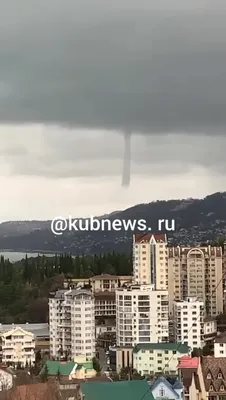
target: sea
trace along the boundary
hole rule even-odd
[[[0,249],[0,256],[4,256],[5,259],[9,259],[10,262],[16,262],[21,260],[26,257],[26,253],[28,257],[36,257],[39,255],[37,254],[42,255],[43,253],[35,253],[13,252],[1,251]],[[49,254],[44,254],[46,256],[50,256],[50,257],[54,255],[55,254],[47,253]]]

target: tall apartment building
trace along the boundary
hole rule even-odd
[[[12,365],[19,363],[24,367],[28,364],[29,365],[33,365],[35,361],[35,338],[33,333],[25,330],[19,327],[14,328],[1,334],[2,355],[2,359],[3,363],[9,363]]]
[[[139,343],[148,343],[167,342],[169,334],[168,325],[168,292],[163,290],[154,290],[154,285],[141,285],[136,284],[128,286],[127,288],[118,288],[116,291],[116,342],[119,347],[128,346],[133,346]]]
[[[197,247],[186,247],[180,246],[168,248],[168,276],[170,284],[168,289],[169,293],[169,309],[171,314],[173,310],[173,301],[186,299],[188,297],[197,297],[199,300],[204,302],[206,314],[208,315],[215,316],[223,312],[223,285],[224,283],[222,279],[223,267],[223,262],[222,247],[207,246]]]
[[[154,285],[157,290],[168,290],[168,259],[167,238],[165,234],[153,234],[147,233],[145,234],[135,234],[133,237],[133,273],[135,282],[142,284]]]
[[[178,343],[184,343],[188,345],[192,350],[195,348],[203,348],[204,344],[204,303],[196,298],[190,297],[183,301],[174,301],[174,313],[175,341]]]
[[[90,291],[81,289],[59,290],[55,293],[50,294],[49,303],[49,314],[50,336],[50,355],[55,358],[65,355],[67,353],[72,358],[82,355],[91,358],[95,356],[95,319],[94,296]]]

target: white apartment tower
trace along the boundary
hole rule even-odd
[[[167,239],[166,235],[161,233],[155,234],[146,233],[144,234],[137,234],[133,235],[133,273],[135,282],[145,285],[154,285],[156,290],[168,290],[168,258]]]
[[[116,342],[118,346],[133,346],[139,343],[150,343],[167,342],[169,334],[168,325],[168,292],[163,290],[154,290],[154,286],[134,284],[135,285],[130,285],[126,288],[118,288],[116,291]]]
[[[176,343],[183,343],[188,345],[192,350],[195,348],[203,348],[204,344],[204,303],[196,298],[190,297],[183,301],[174,301],[174,309],[175,339]]]
[[[168,270],[169,282],[173,283],[168,287],[169,293],[169,308],[171,314],[174,300],[183,300],[189,297],[197,297],[199,300],[204,302],[205,310],[207,315],[215,316],[223,312],[223,282],[222,278],[223,268],[223,262],[222,247],[207,246],[193,247],[182,247],[184,246],[170,247],[168,250]]]
[[[52,357],[57,358],[62,357],[67,353],[70,357],[72,359],[77,356],[82,355],[90,359],[95,356],[95,325],[94,302],[94,296],[90,291],[82,289],[59,290],[55,293],[50,294],[49,303],[49,314],[50,336],[50,353]]]

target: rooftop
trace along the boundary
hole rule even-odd
[[[48,323],[43,323],[37,324],[27,323],[25,324],[0,324],[0,333],[3,333],[19,327],[23,329],[24,330],[29,331],[35,335],[35,337],[49,336],[49,328]]]
[[[182,354],[188,354],[190,349],[186,344],[180,343],[140,343],[136,345],[133,350],[133,353],[137,353],[141,350],[157,350],[174,351],[178,352]]]
[[[182,356],[179,360],[178,368],[183,369],[197,369],[199,364],[199,357],[193,357],[193,358],[189,356]]]
[[[115,292],[109,291],[105,290],[107,291],[101,291],[95,292],[94,296],[96,300],[115,300]]]
[[[142,380],[138,381],[134,380],[132,381],[122,381],[96,382],[92,382],[82,383],[81,386],[82,393],[84,394],[86,400],[121,400],[136,400],[140,399],[147,400],[155,400],[151,392],[147,381]]]
[[[216,343],[226,343],[226,332],[223,332],[223,333],[217,336],[216,335],[215,342]]]
[[[92,361],[88,361],[83,363],[77,363],[72,361],[68,362],[52,361],[48,360],[45,365],[47,366],[49,376],[54,376],[58,375],[58,373],[62,376],[69,376],[73,369],[77,370],[83,367],[89,370],[93,369],[93,365]]]
[[[134,242],[137,243],[149,243],[151,240],[152,239],[157,243],[167,243],[167,238],[166,234],[160,233],[155,234],[145,233],[134,234]]]
[[[74,289],[69,289],[59,290],[55,292],[51,292],[50,294],[50,298],[61,299],[63,300],[65,296],[70,296],[73,298],[82,295],[89,296],[93,296],[91,291],[86,289],[81,288],[78,288]]]

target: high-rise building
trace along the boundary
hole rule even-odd
[[[175,337],[175,341],[178,343],[184,343],[188,345],[192,350],[195,348],[203,348],[204,344],[204,303],[196,298],[189,297],[183,301],[174,301],[174,309],[173,313],[174,317]]]
[[[94,297],[91,291],[86,290],[79,288],[81,289],[60,290],[50,295],[49,302],[49,314],[50,336],[50,356],[57,358],[64,357],[66,353],[72,359],[75,357],[82,355],[90,359],[95,356],[95,318]]]
[[[145,234],[135,234],[133,237],[133,269],[134,281],[140,284],[147,285],[154,285],[157,290],[168,290],[168,259],[167,238],[165,234],[153,234],[147,233]]]
[[[180,246],[168,248],[168,275],[170,284],[168,288],[169,294],[169,309],[171,314],[173,310],[173,301],[186,299],[188,297],[195,297],[204,302],[205,310],[207,315],[215,316],[223,312],[223,286],[224,282],[222,278],[223,270],[223,261],[222,248],[219,246],[209,246],[191,247],[186,247]]]
[[[134,284],[124,288],[118,288],[116,291],[116,344],[119,346],[133,346],[139,343],[150,343],[167,342],[169,337],[168,318],[168,292],[163,290],[155,290],[154,286]]]

